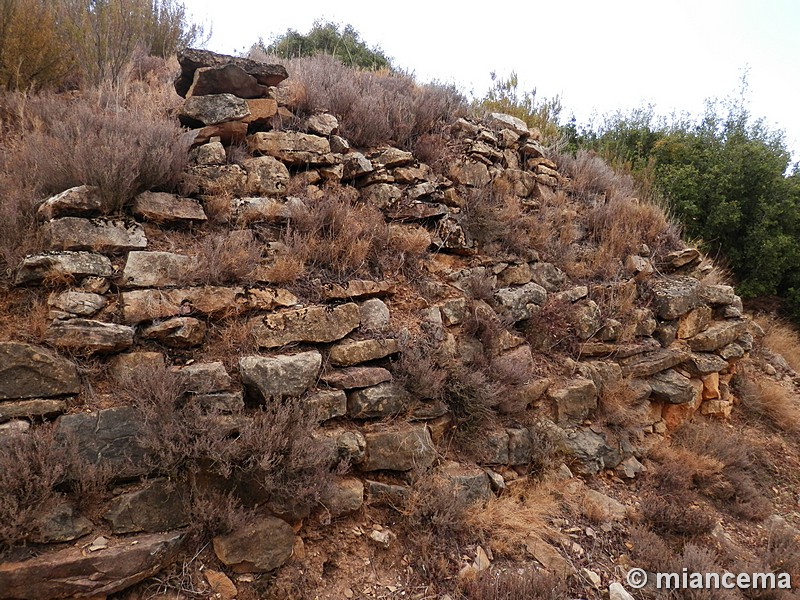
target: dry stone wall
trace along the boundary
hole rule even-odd
[[[39,289],[52,311],[43,344],[0,341],[0,441],[54,421],[56,436],[75,438],[79,454],[91,463],[110,466],[119,484],[101,520],[92,521],[69,506],[41,530],[40,541],[62,543],[109,531],[114,535],[106,546],[84,557],[60,545],[36,558],[0,565],[0,597],[27,598],[109,594],[154,573],[175,556],[187,518],[181,489],[165,485],[138,436],[143,419],[134,407],[115,404],[113,392],[94,405],[86,404],[93,375],[78,372],[79,357],[92,357],[118,374],[147,364],[169,369],[185,379],[188,402],[246,419],[251,405],[298,397],[319,411],[320,431],[353,464],[352,475],[338,480],[325,505],[334,517],[358,510],[365,499],[402,503],[410,491],[401,473],[436,465],[469,499],[485,500],[529,465],[545,430],[562,439],[572,469],[588,476],[612,468],[631,478],[643,468],[636,458],[695,413],[726,417],[735,403],[729,385],[737,363],[751,348],[752,336],[740,300],[730,286],[702,283],[708,264],[694,248],[677,250],[655,263],[649,254],[622,256],[627,278],[604,284],[572,280],[555,265],[539,260],[534,247],[528,257],[488,257],[463,225],[465,194],[501,182],[532,212],[542,197],[569,184],[522,120],[496,113],[479,122],[460,118],[448,130],[463,152],[440,174],[405,150],[389,147],[356,149],[338,135],[335,115],[315,114],[302,121],[302,131],[281,130],[281,119],[291,116],[274,87],[287,76],[283,68],[192,50],[183,54],[176,89],[187,97],[180,116],[193,140],[189,173],[197,192],[190,198],[154,191],[136,196],[122,215],[102,215],[98,191],[82,185],[42,202],[39,214],[50,251],[25,258],[15,274],[15,284]],[[322,185],[332,182],[353,189],[362,201],[380,208],[391,228],[426,232],[432,250],[425,259],[431,300],[424,308],[403,302],[397,281],[359,279],[318,284],[313,303],[265,278],[250,285],[195,285],[185,281],[198,256],[152,249],[146,231],[158,228],[165,237],[205,225],[210,194],[229,194],[231,235],[261,223],[284,225],[296,199],[286,192],[291,178],[300,176],[323,199]],[[414,346],[420,329],[437,345],[423,350],[465,364],[489,347],[493,369],[512,374],[514,383],[489,402],[502,418],[479,432],[481,452],[454,463],[438,445],[455,425],[452,406],[396,379],[397,359]],[[213,546],[220,560],[237,571],[270,571],[289,558],[296,535],[278,509],[247,530],[215,538]],[[579,339],[579,351],[557,375],[541,375],[534,362],[538,350],[521,334],[526,323],[556,301]],[[210,327],[245,318],[258,351],[245,351],[227,363],[190,360],[208,345]],[[605,395],[622,381],[635,396],[627,408],[632,436],[618,437],[598,419]],[[619,338],[627,324],[604,316],[593,298],[596,287],[631,296],[637,308],[629,314],[635,334]],[[465,334],[465,322],[478,316],[504,325],[490,342]],[[227,162],[226,147],[244,141],[253,156],[236,165]],[[488,282],[489,292],[476,300],[469,286],[477,280]],[[267,537],[276,541],[267,551],[255,542]]]

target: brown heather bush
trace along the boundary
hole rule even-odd
[[[584,202],[591,202],[600,199],[610,200],[615,197],[634,196],[633,181],[630,177],[615,172],[601,157],[590,151],[579,150],[574,157],[568,154],[559,154],[554,157],[560,173],[570,179],[568,188],[573,196]]]
[[[304,264],[306,268],[320,271],[333,279],[346,279],[355,275],[366,275],[379,271],[381,254],[387,249],[388,228],[380,211],[375,207],[359,203],[341,186],[326,187],[324,198],[316,200],[305,198],[301,206],[293,205],[289,222],[282,239],[288,250],[288,254]]]
[[[357,147],[371,147],[388,144],[411,150],[422,135],[436,132],[465,109],[465,100],[453,87],[440,84],[417,84],[412,77],[404,74],[356,70],[347,67],[331,56],[321,54],[315,56],[288,60],[262,55],[255,58],[284,64],[290,75],[291,85],[303,93],[294,93],[298,115],[310,114],[319,110],[326,110],[338,117],[340,134]]]
[[[506,252],[527,259],[531,248],[531,232],[534,227],[534,217],[524,211],[519,199],[498,183],[492,187],[483,189],[471,189],[466,192],[461,223],[470,238],[480,243],[486,252]]]
[[[53,506],[62,496],[54,487],[66,478],[69,467],[68,454],[65,448],[54,440],[52,426],[40,426],[27,434],[5,435],[0,442],[0,555],[10,547],[24,542],[37,532],[35,518],[38,511]]]
[[[734,379],[736,396],[740,401],[743,408],[769,424],[779,431],[792,432],[800,432],[800,400],[787,387],[776,381],[765,378],[755,381],[752,369],[750,372],[739,375]]]
[[[643,517],[650,527],[661,535],[683,537],[696,537],[706,535],[712,531],[717,522],[714,512],[698,495],[685,491],[675,491],[670,493],[647,495],[641,498],[641,506]]]

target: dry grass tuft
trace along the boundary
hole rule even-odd
[[[251,276],[261,260],[261,247],[250,230],[239,230],[223,233],[215,233],[205,234],[197,240],[197,245],[194,251],[196,261],[194,268],[185,273],[186,283],[206,285],[223,285],[237,283],[248,283],[253,282]]]
[[[794,370],[800,372],[800,335],[795,328],[785,321],[772,317],[761,317],[755,320],[759,326],[761,326],[765,333],[762,342],[765,347],[772,352],[781,355]]]
[[[796,395],[784,385],[776,381],[765,378],[756,381],[746,375],[737,378],[736,394],[745,409],[768,422],[778,430],[788,432],[800,432],[800,401]]]
[[[459,590],[465,600],[558,600],[568,597],[568,588],[566,582],[554,575],[541,571],[526,570],[520,573],[516,572],[482,572],[475,577],[460,584]]]

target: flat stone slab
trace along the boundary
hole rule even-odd
[[[186,96],[199,96],[213,94],[229,93],[241,98],[251,99],[265,96],[268,91],[268,87],[259,84],[256,79],[237,65],[230,63],[223,66],[200,67],[195,71],[192,84],[188,91]]]
[[[747,331],[747,322],[738,320],[731,320],[714,323],[704,331],[687,340],[690,347],[694,352],[712,352],[733,343],[738,338]]]
[[[391,381],[392,377],[391,373],[386,369],[379,367],[351,367],[346,369],[335,370],[325,374],[320,378],[324,383],[338,389],[349,389],[364,388]]]
[[[122,351],[132,347],[134,338],[134,329],[128,326],[87,319],[77,318],[63,321],[55,320],[47,328],[45,338],[47,342],[59,348],[80,353],[112,353]]]
[[[140,224],[100,219],[86,219],[74,217],[66,217],[50,221],[42,226],[42,231],[52,250],[90,250],[99,252],[118,253],[131,250],[140,250],[145,248],[148,242],[143,229]]]
[[[48,300],[48,304],[57,309],[74,315],[88,317],[92,316],[101,310],[106,306],[107,302],[106,298],[102,295],[93,293],[69,290],[64,292],[51,294]]]
[[[134,198],[131,208],[134,215],[139,218],[156,223],[162,223],[169,224],[203,222],[207,221],[207,217],[200,203],[196,200],[179,196],[175,194],[160,192],[144,192]]]
[[[66,216],[97,216],[106,212],[99,188],[83,185],[68,189],[45,200],[37,209],[37,217],[44,221]]]
[[[671,369],[655,375],[647,380],[651,387],[652,391],[651,393],[653,398],[673,404],[685,404],[691,402],[695,396],[695,389],[692,385],[689,379],[680,374],[674,370]]]
[[[332,154],[329,141],[323,137],[292,131],[270,131],[255,133],[247,138],[248,147],[250,151],[274,157],[288,165],[298,166],[310,164],[321,165],[335,164],[335,160]]]
[[[310,406],[316,413],[316,418],[320,422],[347,415],[347,397],[345,392],[341,390],[321,390],[310,395],[304,400],[304,404]]]
[[[689,352],[681,350],[663,349],[636,355],[619,360],[623,376],[636,377],[644,377],[649,376],[673,367],[683,362],[689,358]]]
[[[143,327],[140,332],[142,338],[156,340],[169,347],[185,349],[192,348],[200,345],[204,342],[207,327],[204,322],[192,317],[174,317]]]
[[[128,255],[127,261],[123,271],[121,285],[125,287],[145,288],[150,287],[173,287],[181,285],[186,281],[186,276],[196,265],[196,259],[191,256],[167,252],[131,251]]]
[[[153,533],[183,527],[189,523],[186,494],[178,485],[164,480],[156,480],[142,490],[134,491],[115,497],[103,517],[110,523],[113,533],[118,534],[142,532]]]
[[[272,357],[254,356],[241,357],[239,361],[239,367],[243,384],[247,389],[266,400],[300,396],[315,384],[322,362],[322,355],[316,351],[310,351],[292,355]]]
[[[35,285],[45,282],[50,279],[59,280],[66,278],[78,278],[87,276],[106,277],[113,275],[113,269],[110,259],[104,255],[87,252],[53,252],[51,253],[29,256],[24,259],[17,271],[14,281],[16,285]]]
[[[265,348],[273,348],[296,342],[325,343],[339,340],[358,327],[360,323],[360,313],[356,303],[347,303],[332,308],[328,306],[313,306],[306,308],[284,311],[255,318],[249,322],[253,325],[253,334],[259,346]]]
[[[350,340],[341,342],[333,346],[330,351],[329,358],[330,363],[335,366],[345,367],[383,358],[400,351],[399,342],[395,339],[369,339],[360,341]]]
[[[280,307],[292,306],[297,303],[297,297],[284,289],[206,286],[160,290],[156,289],[134,290],[122,293],[123,317],[128,324],[136,324],[145,321],[195,314],[217,317],[233,315],[250,310],[270,310]]]
[[[690,277],[677,277],[673,278],[651,279],[648,286],[653,299],[653,307],[658,317],[664,320],[673,320],[688,312],[701,304],[702,300],[700,295],[701,285],[698,280]]]
[[[192,96],[187,98],[180,110],[181,121],[188,124],[194,121],[209,126],[231,121],[241,120],[249,115],[249,108],[246,101],[231,94],[223,93],[219,94],[200,96]]]
[[[405,427],[397,430],[373,432],[365,434],[366,444],[366,454],[360,468],[364,471],[386,470],[407,471],[417,467],[425,468],[434,462],[436,454],[428,427],[423,425]]]
[[[44,398],[79,394],[81,387],[80,380],[76,365],[68,360],[43,347],[17,342],[0,342],[0,400],[35,398]]]
[[[106,549],[86,553],[80,548],[70,548],[41,555],[23,562],[10,562],[0,563],[0,593],[2,597],[24,600],[34,600],[76,597],[103,597],[125,589],[155,574],[176,560],[184,541],[183,535],[178,533],[167,533],[112,540]]]
[[[377,296],[382,296],[394,292],[394,286],[390,283],[386,281],[382,281],[378,282],[366,280],[351,280],[343,284],[326,284],[322,286],[321,291],[322,296],[327,300],[337,300],[367,298]]]
[[[64,413],[67,407],[66,401],[55,399],[32,399],[30,400],[6,401],[0,403],[0,423],[14,419],[23,418],[41,418],[45,417],[50,418]]]
[[[405,389],[395,383],[381,383],[381,384],[350,392],[347,396],[348,414],[351,418],[378,418],[395,416],[405,410],[411,402],[412,397]]]

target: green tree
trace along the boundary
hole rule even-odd
[[[349,24],[342,27],[334,23],[317,20],[308,33],[304,34],[290,28],[283,34],[274,37],[268,46],[261,39],[257,45],[263,51],[286,59],[324,54],[328,54],[337,58],[346,66],[368,70],[393,70],[390,58],[377,46],[370,47],[361,38],[359,33]]]

